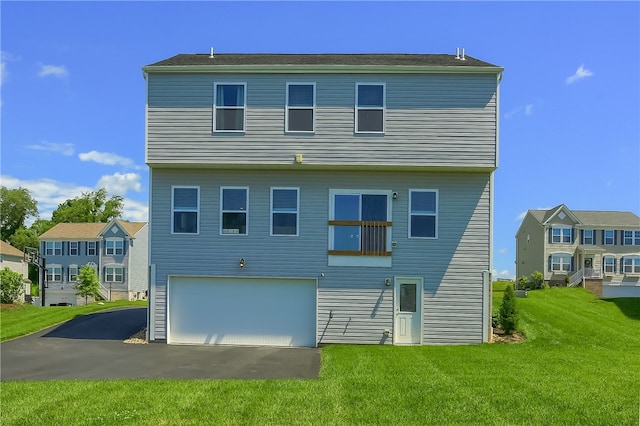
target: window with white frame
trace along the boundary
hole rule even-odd
[[[106,242],[106,247],[105,254],[108,255],[122,255],[123,253],[124,242],[123,239],[118,238],[120,239],[107,239]]]
[[[76,282],[77,280],[78,273],[79,269],[78,270],[78,265],[69,265],[68,270],[68,278],[69,282]]]
[[[632,274],[640,273],[640,256],[626,256],[622,258],[622,272],[627,273],[625,274],[634,273]]]
[[[625,230],[624,232],[623,230],[623,239],[624,245],[640,245],[640,230],[633,230],[629,231]]]
[[[87,242],[87,255],[90,256],[95,256],[97,253],[97,245],[95,241],[89,241],[91,242]]]
[[[568,243],[568,244],[572,243],[572,228],[565,226],[553,226],[552,229],[552,238],[551,242],[554,243]]]
[[[199,230],[199,187],[174,186],[172,189],[172,233],[177,234],[198,234]]]
[[[221,187],[221,234],[248,235],[248,195],[249,189],[245,187]]]
[[[246,83],[214,83],[214,130],[220,132],[243,132],[245,128],[246,92]]]
[[[111,265],[105,267],[105,282],[124,282],[124,267],[117,265]]]
[[[572,257],[571,254],[563,253],[558,253],[550,255],[550,271],[555,272],[570,272],[572,269],[571,265],[572,261]]]
[[[70,243],[69,241],[69,255],[74,256],[80,255],[79,254],[79,242],[75,241],[71,241]]]
[[[58,255],[62,255],[62,242],[60,241],[49,241],[45,242],[45,254],[48,256]]]
[[[390,202],[391,194],[387,191],[366,191],[330,190],[330,216],[329,225],[330,231],[329,254],[347,256],[391,256],[390,240],[391,236],[391,206]]]
[[[582,239],[581,244],[586,245],[594,245],[595,243],[595,230],[589,229],[583,229],[585,230],[581,230],[582,235]]]
[[[48,282],[61,282],[62,280],[62,266],[53,264],[51,265],[47,265],[46,270],[46,278]]]
[[[438,200],[438,191],[434,190],[424,190],[410,189],[409,194],[409,238],[437,238],[437,222]]]
[[[386,108],[385,84],[381,83],[372,84],[370,83],[356,83],[356,90],[355,127],[355,133],[384,133],[385,129],[385,106]]]
[[[286,112],[285,120],[287,132],[313,132],[315,119],[315,83],[287,83],[286,87],[287,89]]]
[[[604,230],[602,231],[603,235],[602,239],[604,245],[615,245],[616,243],[616,239],[615,230]]]
[[[604,256],[603,259],[603,271],[606,273],[614,274],[616,271],[616,258],[613,256]]]
[[[287,235],[294,236],[298,235],[299,198],[299,192],[298,188],[271,188],[271,236],[282,235]]]

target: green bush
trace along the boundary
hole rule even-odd
[[[523,275],[524,276],[519,277],[516,282],[517,284],[517,289],[521,290],[530,289],[531,289],[531,284],[529,279],[527,276]]]
[[[505,334],[510,335],[517,329],[519,318],[516,302],[516,297],[515,292],[512,286],[509,284],[505,290],[499,312],[499,323]]]
[[[529,280],[529,281],[534,289],[543,289],[544,277],[543,273],[539,271],[535,271],[530,275]]]
[[[5,266],[4,270],[0,271],[0,303],[11,304],[17,302],[24,290],[23,283],[23,276]]]

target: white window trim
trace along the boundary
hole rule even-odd
[[[105,255],[108,256],[119,256],[124,255],[124,239],[122,238],[112,237],[113,238],[109,238],[105,239]],[[117,253],[118,249],[118,242],[122,243],[120,248],[122,252],[121,253]],[[111,253],[109,252],[110,248],[109,246],[111,242],[112,244],[113,242],[113,252]]]
[[[552,231],[552,236],[551,243],[554,244],[572,244],[573,242],[572,236],[573,230],[572,232],[572,227],[567,225],[552,225],[551,229],[552,227],[551,233]],[[553,232],[557,229],[561,230],[560,231],[560,241],[554,241],[555,236]],[[564,241],[564,236],[565,238],[564,231],[568,230],[569,232],[569,242]]]
[[[213,133],[246,133],[247,109],[247,82],[226,82],[222,81],[220,82],[215,82],[213,92],[213,118],[212,116],[213,124]],[[226,85],[238,85],[244,87],[243,94],[243,107],[236,107],[222,106],[219,108],[226,109],[234,109],[243,110],[243,126],[242,130],[217,130],[216,126],[217,108],[218,110],[217,99],[217,87]]]
[[[171,217],[170,224],[171,228],[170,230],[172,235],[199,235],[200,227],[200,186],[184,185],[171,185]],[[196,189],[197,193],[197,200],[195,209],[175,209],[174,198],[175,194],[175,189]],[[176,212],[194,212],[197,214],[196,227],[196,233],[182,232],[175,232],[175,225],[174,221]]]
[[[617,263],[618,263],[616,258],[615,255],[603,255],[602,257],[603,273],[606,275],[610,275],[615,274],[617,273],[616,268]],[[613,266],[613,270],[611,271],[607,271],[607,262],[605,262],[609,259],[610,259],[614,262],[609,266]]]
[[[69,264],[67,270],[68,268],[68,281],[71,282],[77,282],[77,276],[79,273],[80,268],[79,268],[77,264]],[[72,279],[72,270],[75,269],[75,273],[76,279]]]
[[[382,82],[355,82],[355,95],[354,110],[355,108],[354,117],[354,130],[356,134],[386,134],[386,83]],[[381,107],[359,107],[358,102],[359,86],[366,86],[382,86],[383,94],[383,101]],[[359,110],[378,110],[382,108],[382,131],[363,131],[359,130],[358,125],[358,116]]]
[[[108,264],[104,266],[105,270],[104,272],[105,282],[110,283],[121,283],[125,281],[125,269],[123,265],[121,264]],[[116,274],[115,270],[117,268],[121,269],[122,280],[117,280],[116,278]],[[109,280],[109,275],[112,275],[113,280]],[[112,273],[110,274],[108,273],[109,269],[111,269]]]
[[[299,236],[300,214],[300,191],[299,187],[271,187],[270,194],[270,236],[279,237],[295,237]],[[296,190],[296,208],[295,212],[285,211],[274,211],[273,204],[273,196],[274,190]],[[296,213],[296,230],[295,234],[274,234],[273,229],[273,217],[274,213],[289,213],[287,214]]]
[[[624,245],[640,245],[640,230],[623,230],[622,237]],[[628,232],[631,232],[630,243],[627,243],[627,238],[625,234]]]
[[[602,245],[615,245],[616,241],[615,235],[616,233],[616,231],[611,229],[604,229],[603,232],[604,237],[602,243]],[[607,243],[607,232],[611,232],[612,234],[612,241],[611,243]]]
[[[439,220],[439,190],[435,189],[409,189],[408,192],[409,199],[408,204],[408,238],[412,239],[425,240],[438,240]],[[413,215],[411,205],[411,196],[412,192],[435,192],[436,199],[435,212],[435,237],[415,237],[411,235],[411,219]],[[415,214],[422,216],[432,216],[430,213],[429,215],[423,214]]]
[[[87,244],[87,256],[95,256],[97,255],[97,251],[98,243],[95,241],[88,241]],[[90,247],[90,244],[93,244],[93,248]],[[90,250],[93,250],[93,254],[90,253]]]
[[[77,241],[69,241],[69,255],[72,256],[79,256],[80,252],[80,243]],[[72,254],[72,244],[74,244],[75,242],[75,249],[76,253],[74,254]]]
[[[388,268],[392,267],[392,256],[350,256],[328,255],[328,266],[344,266],[367,267],[381,267]],[[386,190],[358,189],[329,189],[329,220],[335,220],[334,201],[335,195],[387,195],[387,222],[393,222],[392,217],[392,200],[393,192]],[[328,250],[332,250],[334,246],[334,239],[333,226],[328,226]],[[386,240],[387,246],[387,251],[392,251],[392,226],[387,228],[387,236]]]
[[[45,244],[45,255],[48,256],[61,256],[62,254],[62,241],[46,241]],[[56,254],[56,250],[60,250],[58,254]],[[49,247],[51,244],[51,248]]]
[[[591,229],[583,229],[581,235],[582,233],[582,239],[579,244],[586,245],[595,245],[596,231],[597,230]],[[585,242],[587,238],[586,236],[586,232],[591,232],[591,241],[592,242],[588,243]]]
[[[640,263],[640,255],[626,255],[622,257],[622,263],[623,263],[620,273],[627,275],[636,275],[640,274],[640,264],[637,264],[637,262]],[[626,263],[629,259],[631,262],[631,271],[626,271],[627,267]]]
[[[46,281],[50,283],[55,282],[62,282],[62,265],[58,264],[49,264],[51,265],[47,265],[45,275],[46,273]],[[55,274],[54,270],[59,270],[59,274]],[[56,275],[58,275],[60,279],[56,279]]]
[[[220,188],[220,201],[219,232],[221,236],[249,236],[249,187],[233,186],[225,186]],[[246,191],[245,198],[246,210],[224,210],[223,199],[224,189],[241,189]],[[244,234],[238,233],[223,233],[223,213],[246,213],[246,219],[245,223],[246,231]]]
[[[286,82],[285,104],[285,133],[304,133],[311,134],[315,133],[316,127],[315,128],[316,120],[316,82]],[[311,85],[313,94],[312,107],[289,106],[289,87],[292,85],[302,85]],[[305,110],[312,109],[312,130],[289,130],[289,111],[293,109],[294,110]]]
[[[571,272],[571,258],[573,257],[571,253],[562,252],[558,252],[556,253],[552,253],[550,254],[551,258],[551,270],[550,272],[554,273],[563,274],[567,274]],[[554,256],[557,256],[568,257],[568,263],[566,263],[562,261],[558,262],[554,262]],[[554,263],[558,263],[560,265],[560,269],[557,270],[553,268]],[[562,269],[562,266],[566,264],[568,264],[569,269],[567,270]]]

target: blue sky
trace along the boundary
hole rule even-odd
[[[501,90],[500,133],[500,168],[495,172],[494,276],[514,277],[515,233],[526,209],[549,208],[564,202],[571,209],[632,211],[640,215],[640,2],[232,2],[4,2],[0,3],[1,25],[1,180],[4,187],[27,187],[38,202],[41,215],[45,219],[64,200],[102,187],[125,198],[125,220],[147,220],[148,172],[144,160],[144,124],[145,84],[140,67],[180,53],[207,53],[212,45],[218,53],[454,53],[457,47],[464,47],[467,55],[505,67]]]

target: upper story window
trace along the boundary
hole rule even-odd
[[[124,247],[124,243],[123,239],[119,238],[117,239],[107,239],[106,242],[106,247],[105,254],[108,255],[122,255],[124,250],[123,247]]]
[[[558,272],[569,272],[573,270],[573,258],[570,254],[564,253],[557,253],[551,255],[549,259],[549,271]]]
[[[221,132],[245,132],[246,93],[246,83],[214,83],[214,131]]]
[[[95,256],[97,253],[97,245],[95,241],[89,241],[91,242],[87,242],[87,255],[90,256]]]
[[[583,229],[585,230],[581,230],[581,244],[586,245],[593,245],[596,243],[595,238],[595,234],[596,236],[595,230],[589,229]]]
[[[79,254],[79,242],[75,241],[71,241],[70,243],[69,241],[69,255],[74,256],[80,255]]]
[[[624,230],[626,231],[623,231],[623,244],[626,245],[640,245],[640,230],[636,230],[628,231]]]
[[[572,234],[573,228],[566,226],[554,226],[551,230],[551,242],[554,243],[568,243],[568,244],[572,243]]]
[[[248,235],[248,195],[249,189],[242,187],[222,187],[221,192],[221,234]]]
[[[294,236],[298,235],[299,196],[299,192],[298,188],[271,188],[271,235],[289,235]]]
[[[615,245],[616,243],[616,234],[615,230],[603,230],[602,233],[602,240],[604,245]]]
[[[603,271],[606,273],[615,273],[616,271],[616,258],[613,256],[604,256],[603,259]]]
[[[354,191],[330,190],[330,217],[329,224],[330,232],[329,255],[356,256],[391,256],[390,240],[391,236],[391,215],[390,194],[385,191],[368,191],[364,192]]]
[[[62,255],[62,242],[60,241],[49,241],[45,242],[45,254],[48,256],[58,255]]]
[[[437,221],[438,199],[438,192],[434,190],[410,190],[409,193],[409,210],[410,214],[409,227],[409,238],[437,238]]]
[[[75,282],[77,281],[78,271],[78,265],[69,265],[68,270],[68,278],[69,282]]]
[[[385,84],[381,83],[374,84],[366,83],[356,83],[356,90],[355,127],[355,133],[384,133],[385,129],[385,109],[386,105]]]
[[[287,132],[314,132],[315,112],[315,83],[287,83],[287,90],[286,113],[285,119]]]
[[[624,256],[621,261],[622,266],[621,267],[622,272],[627,273],[640,273],[640,256]]]
[[[50,264],[52,265],[47,265],[46,272],[46,280],[50,282],[61,282],[62,280],[62,266],[60,265]]]
[[[174,186],[172,189],[172,233],[177,234],[197,234],[199,231],[199,187],[190,187]]]

